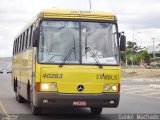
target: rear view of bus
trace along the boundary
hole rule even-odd
[[[32,79],[30,84],[29,101],[31,102],[32,114],[39,114],[42,108],[49,107],[55,108],[56,107],[90,107],[91,112],[95,115],[101,114],[103,107],[109,107],[114,108],[118,106],[120,97],[120,49],[122,52],[125,48],[125,36],[118,33],[117,20],[115,16],[111,13],[88,11],[81,11],[59,10],[44,10],[39,14],[33,34],[33,39],[32,37],[33,44],[32,57],[33,55],[32,64]]]

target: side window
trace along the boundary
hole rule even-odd
[[[32,42],[33,28],[34,24],[31,26],[24,32],[20,35],[19,36],[15,41],[14,39],[13,48],[13,54],[17,54],[15,53],[20,52],[32,46]]]
[[[20,52],[20,37],[18,37],[18,52]]]
[[[30,33],[31,29],[29,27],[28,31],[27,42],[27,48],[30,47]]]
[[[16,54],[18,51],[18,37],[16,40]]]
[[[15,53],[15,42],[14,40],[13,52],[14,55]]]
[[[13,49],[13,56],[15,53],[15,42],[14,40]]]
[[[26,37],[26,33],[24,31],[23,35],[24,33],[23,38],[23,50],[25,50]]]
[[[22,50],[24,50],[25,42],[25,33],[23,33],[23,41],[22,39],[23,43],[22,46]]]
[[[33,30],[33,26],[31,26],[30,29],[30,33],[29,40],[30,38],[29,42],[29,46],[32,46],[32,40]]]
[[[18,52],[17,47],[17,39],[16,39],[15,43],[15,47],[16,51],[15,49],[16,53]]]
[[[21,52],[23,49],[23,33],[21,36]]]
[[[17,40],[16,44],[17,54],[19,52],[18,48],[18,44],[19,40],[17,37],[17,39],[16,42]]]
[[[25,33],[25,49],[28,48],[28,29]]]
[[[19,36],[19,53],[21,50],[21,36]]]
[[[17,38],[17,46],[16,44],[17,48],[17,52],[19,52],[19,38]]]

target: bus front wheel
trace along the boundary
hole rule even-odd
[[[40,107],[35,106],[33,100],[34,102],[33,97],[33,93],[29,93],[31,94],[30,98],[31,97],[30,105],[31,107],[31,111],[33,115],[40,115],[42,111]]]
[[[31,106],[31,110],[33,115],[40,115],[41,113],[41,108],[33,106],[32,104]]]
[[[90,107],[91,113],[94,115],[100,115],[102,111],[102,107]]]

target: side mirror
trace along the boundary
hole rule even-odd
[[[40,37],[39,33],[39,29],[37,28],[33,31],[33,35],[32,46],[34,47],[38,47],[39,39],[39,35]]]
[[[126,36],[124,35],[124,31],[120,36],[120,51],[125,51],[126,49]]]

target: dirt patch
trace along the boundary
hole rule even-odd
[[[129,78],[127,77],[138,78],[158,78],[159,77],[160,79],[160,69],[122,69],[121,71],[123,79],[124,78]]]

